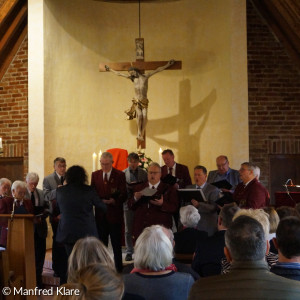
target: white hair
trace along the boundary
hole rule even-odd
[[[257,166],[256,165],[253,171],[254,176],[257,178],[258,181],[260,177],[260,168]]]
[[[27,183],[30,182],[38,183],[39,179],[39,175],[37,173],[31,172],[29,173],[28,173],[26,177],[26,181]]]
[[[180,220],[184,227],[195,228],[197,225],[201,217],[197,209],[192,205],[186,205],[188,206],[181,207],[179,213],[180,211]]]
[[[108,159],[112,161],[113,163],[113,155],[109,152],[103,152],[100,159],[103,158],[104,159]]]
[[[11,187],[11,191],[13,191],[17,189],[17,188],[21,188],[26,189],[27,187],[25,182],[23,181],[18,180],[14,181]]]
[[[262,225],[266,239],[268,239],[270,228],[269,215],[262,209],[239,209],[241,210],[237,211],[233,218],[234,221],[237,217],[238,217],[243,215],[251,217],[254,219],[255,219]]]
[[[0,186],[2,186],[4,184],[9,184],[11,187],[12,183],[9,179],[5,178],[1,178],[0,181]]]
[[[170,240],[163,230],[163,227],[159,225],[152,225],[152,226],[145,228],[141,235],[138,238],[136,242],[135,246],[134,267],[141,269],[148,269],[154,271],[158,271],[163,270],[172,263],[173,253],[173,248]]]

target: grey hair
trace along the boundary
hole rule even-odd
[[[5,178],[1,178],[0,181],[0,186],[6,183],[8,183],[11,187],[12,183],[9,179]]]
[[[247,166],[248,170],[252,171],[254,175],[257,166],[252,163],[248,162],[245,162],[240,165]]]
[[[39,176],[38,174],[34,172],[31,172],[27,174],[26,178],[26,182],[33,182],[37,183],[39,180]]]
[[[149,171],[149,168],[154,166],[158,168],[159,168],[160,172],[161,171],[161,167],[157,162],[153,162],[149,165],[148,169]]]
[[[263,227],[266,239],[267,239],[269,234],[270,228],[269,215],[262,209],[239,209],[241,210],[237,211],[233,218],[233,220],[234,220],[240,216],[245,215],[243,216],[248,216],[257,220],[262,226]]]
[[[254,176],[257,178],[258,181],[260,177],[260,168],[256,165],[253,172]]]
[[[239,217],[235,218],[233,222],[226,231],[225,236],[225,243],[230,252],[231,256],[234,261],[254,261],[263,260],[265,256],[267,248],[267,245],[265,233],[263,227],[259,221],[250,216],[240,215]]]
[[[11,187],[11,191],[18,189],[16,188],[21,188],[26,189],[27,187],[25,182],[23,181],[17,180],[15,181],[14,181]]]
[[[110,159],[113,163],[113,157],[111,153],[109,152],[103,152],[100,159],[102,158],[105,159]]]
[[[159,225],[152,225],[152,226],[145,228],[141,235],[138,238],[135,245],[135,249],[134,266],[140,269],[148,269],[154,271],[158,271],[163,270],[172,263],[173,253],[173,247],[170,240],[163,230],[163,227]]]
[[[179,213],[180,211],[180,220],[184,227],[195,228],[200,220],[201,217],[197,209],[192,205],[186,205],[188,206],[181,207]]]

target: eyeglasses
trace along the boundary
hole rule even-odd
[[[151,175],[156,174],[161,172],[149,172],[147,173]]]
[[[220,167],[224,167],[228,162],[227,160],[225,163],[221,164],[217,164],[218,169]]]

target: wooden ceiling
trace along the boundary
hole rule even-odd
[[[250,1],[268,25],[270,29],[281,43],[285,47],[286,51],[300,71],[300,0],[247,0]],[[20,45],[27,33],[27,0],[2,0],[2,5],[0,11],[0,80],[1,80]],[[94,0],[97,1],[102,1],[123,3],[138,2],[138,0]],[[141,0],[141,2],[168,2],[185,1],[187,0]]]
[[[252,3],[269,27],[270,29],[285,48],[288,54],[297,66],[300,71],[300,0],[251,0]]]
[[[19,48],[27,33],[27,0],[5,0],[0,9],[0,82],[13,58],[17,52]]]

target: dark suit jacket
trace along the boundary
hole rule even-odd
[[[225,239],[225,230],[221,230],[223,231],[218,231],[212,236],[207,239],[204,244],[202,241],[197,243],[195,254],[192,264],[192,268],[202,277],[204,277],[221,274],[221,260],[225,257],[224,253]]]
[[[1,199],[0,204],[0,214],[11,214],[11,213],[13,209],[14,198],[12,197],[5,197]],[[0,223],[0,226],[2,226],[0,244],[2,245],[6,245],[7,239],[7,233],[8,221],[3,219]],[[23,205],[28,214],[33,214],[34,212],[31,200],[25,199],[23,201]],[[18,214],[15,207],[16,214]]]
[[[196,246],[198,242],[204,243],[204,242],[207,238],[208,237],[207,232],[198,230],[194,228],[185,228],[185,229],[179,232],[175,232],[174,235],[175,245],[174,249],[175,253],[187,254],[191,254],[195,252]]]
[[[284,278],[271,273],[266,262],[262,261],[244,262],[234,263],[234,266],[228,274],[201,278],[193,284],[188,300],[205,299],[221,299],[219,300],[234,299],[289,299],[294,300],[300,298],[300,282]]]
[[[93,210],[94,206],[101,211],[106,211],[106,206],[99,197],[92,186],[68,184],[61,187],[57,191],[57,201],[61,215],[58,226],[57,232],[56,241],[60,243],[74,243],[79,239],[88,236],[94,236],[98,237],[96,225]]]
[[[210,237],[211,236],[217,231],[217,206],[215,202],[219,197],[219,189],[212,185],[206,182],[206,183],[202,190],[207,202],[200,202],[199,205],[198,210],[201,217],[201,218],[197,226],[197,229],[202,231],[206,231]],[[190,185],[192,186],[188,186],[185,188],[196,188],[196,185]]]
[[[178,179],[182,179],[182,183],[180,180],[179,184],[179,188],[184,188],[188,185],[190,185],[192,184],[191,179],[189,172],[188,167],[184,165],[176,163],[175,175]],[[168,169],[166,165],[165,164],[162,168],[161,166],[161,178],[164,178],[168,173]]]
[[[133,227],[133,235],[136,240],[143,230],[143,229],[152,225],[162,225],[168,228],[172,228],[172,217],[174,213],[178,209],[178,204],[177,193],[175,188],[164,183],[160,182],[157,189],[157,194],[163,195],[163,206],[158,206],[151,204],[148,200],[143,197],[137,201],[135,201],[134,197],[128,200],[128,208],[135,210],[135,213]],[[140,185],[137,191],[140,191],[149,186],[149,182],[147,182]]]
[[[129,199],[132,197],[137,185],[130,186],[129,184],[131,183],[130,178],[130,169],[129,167],[122,171],[126,174],[125,175],[127,186],[127,199]],[[137,169],[137,181],[141,183],[144,182],[148,181],[148,177],[147,172],[143,169],[139,167]],[[124,210],[128,210],[127,200],[124,204]]]
[[[270,201],[270,197],[268,191],[260,182],[259,183],[255,177],[245,188],[243,183],[238,184],[233,195],[233,198],[241,208],[245,208],[247,209],[249,208],[258,209],[269,205]]]
[[[46,220],[48,216],[49,212],[48,211],[48,201],[47,203],[44,199],[44,195],[42,190],[37,188],[36,191],[37,191],[38,199],[38,205],[39,207],[43,207],[44,211],[44,216],[41,217],[41,222],[39,223],[34,224],[34,228],[36,233],[37,233],[40,238],[46,238],[47,236],[48,230],[48,226]],[[26,192],[25,198],[30,199],[31,199],[31,193],[28,192],[28,189]]]
[[[92,173],[91,184],[96,190],[100,198],[104,199],[108,199],[114,194],[115,194],[114,198],[116,202],[115,204],[111,204],[107,205],[107,209],[106,218],[109,223],[114,224],[121,224],[123,220],[123,204],[127,198],[126,183],[125,176],[124,172],[118,170],[114,168],[112,168],[108,184],[107,185],[107,189],[108,193],[105,192],[105,189],[103,177],[103,171],[99,170]],[[100,222],[104,220],[105,217],[103,211],[96,208],[95,211],[96,222]]]
[[[232,190],[236,189],[235,188],[241,181],[238,170],[236,170],[229,168],[229,173],[227,177],[227,181],[233,186],[231,189]],[[218,174],[218,170],[214,170],[209,172],[207,180],[208,183],[212,183],[216,182],[216,179]]]

